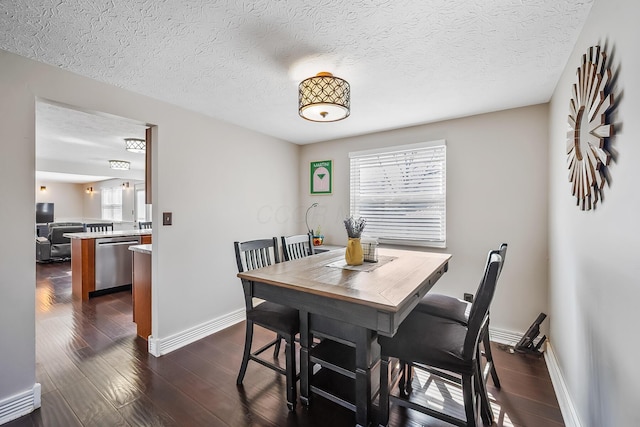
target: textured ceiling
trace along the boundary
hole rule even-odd
[[[144,179],[145,154],[126,152],[124,138],[145,138],[146,126],[123,118],[105,114],[99,114],[71,109],[60,105],[43,102],[36,102],[36,167],[38,179],[50,181],[76,182],[90,182],[113,178]],[[110,169],[108,160],[122,160],[130,162],[130,171],[119,171]]]
[[[255,0],[123,0],[1,0],[0,7],[0,48],[270,135],[301,144],[516,107],[548,101],[594,0]],[[311,123],[297,115],[297,83],[320,71],[328,71],[351,82],[352,116],[336,123]]]

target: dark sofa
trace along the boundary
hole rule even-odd
[[[84,228],[82,223],[69,222],[67,223],[50,223],[48,226],[48,234],[46,238],[40,237],[36,237],[36,261],[41,262],[55,261],[69,259],[71,255],[71,243],[69,238],[63,237],[63,234],[70,233],[83,232]]]

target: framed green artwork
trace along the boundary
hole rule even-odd
[[[332,192],[332,160],[325,160],[321,161],[310,162],[310,194],[314,195],[331,194]]]

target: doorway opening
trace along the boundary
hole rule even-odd
[[[115,230],[137,230],[140,220],[151,221],[151,203],[147,204],[145,187],[151,184],[146,176],[147,166],[146,153],[131,153],[125,150],[125,138],[146,139],[147,131],[152,125],[105,113],[81,110],[65,104],[39,99],[36,102],[36,175],[35,202],[51,205],[52,211],[46,222],[36,227],[36,238],[49,240],[50,228],[66,224],[80,224],[80,232],[87,223],[112,222]],[[146,342],[143,346],[136,334],[136,325],[133,321],[131,291],[116,292],[81,301],[73,297],[71,254],[63,251],[57,254],[67,255],[34,261],[36,273],[36,372],[38,383],[52,385],[55,390],[62,391],[72,382],[82,377],[82,360],[91,357],[122,359],[122,352],[146,351]],[[128,165],[128,169],[111,169],[109,160],[118,160]]]

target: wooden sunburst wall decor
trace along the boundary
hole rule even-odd
[[[611,157],[606,145],[607,139],[613,135],[614,131],[608,112],[612,107],[614,101],[610,86],[611,71],[607,64],[607,56],[599,46],[592,46],[582,57],[582,64],[577,70],[577,82],[573,84],[569,120],[570,130],[567,135],[567,156],[572,195],[576,196],[577,204],[581,210],[589,210],[595,207],[597,203],[602,197],[603,188],[606,181],[605,167],[609,164]]]

